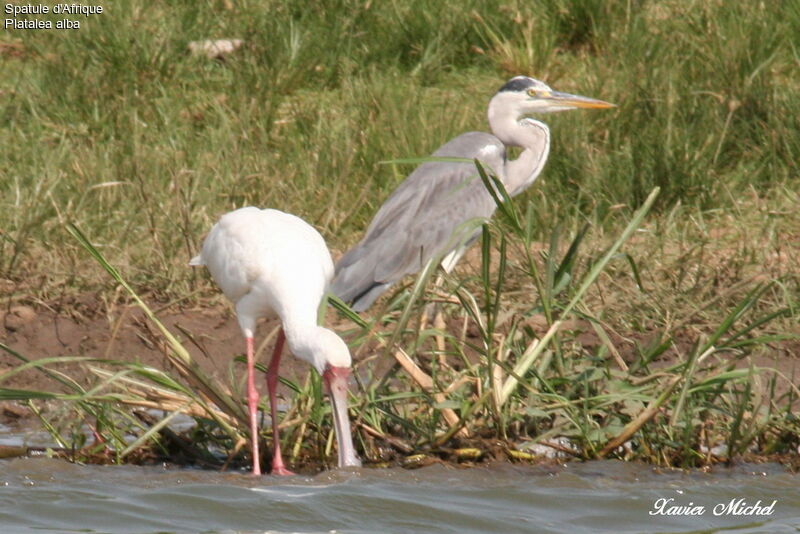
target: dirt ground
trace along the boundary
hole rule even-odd
[[[160,335],[136,306],[111,305],[97,294],[85,294],[57,304],[18,303],[0,311],[0,342],[29,360],[77,356],[137,362],[168,371],[171,365],[165,355]],[[234,358],[244,354],[244,342],[233,309],[220,298],[217,305],[206,304],[180,308],[176,303],[157,313],[158,317],[181,341],[205,372],[228,384],[231,371],[238,377],[244,377],[244,363],[234,362]],[[790,340],[774,344],[771,353],[753,358],[754,365],[777,368],[788,378],[798,376],[800,369],[800,341]],[[6,388],[46,391],[58,390],[58,384],[41,372],[30,370],[3,380],[0,385]],[[277,320],[260,324],[256,337],[256,345],[260,350],[257,361],[268,362],[272,348],[272,341],[279,325]],[[577,332],[576,340],[589,350],[602,342],[589,324],[574,320],[569,329]],[[281,362],[281,375],[291,379],[303,378],[308,370],[308,364],[285,355]],[[634,354],[633,339],[644,342],[641,333],[612,340],[625,360],[631,360]],[[9,424],[25,413],[12,403],[0,403],[0,424]],[[19,365],[21,360],[0,349],[0,376]],[[89,383],[93,378],[75,364],[60,366],[72,377]],[[548,326],[543,317],[534,316],[526,324],[543,335]],[[685,338],[674,339],[675,344],[688,349],[694,342],[690,334]],[[666,365],[675,359],[677,352],[671,348],[664,355],[661,364]],[[464,324],[454,319],[447,326],[452,331],[460,331]],[[353,353],[356,361],[370,356],[363,348]],[[792,386],[782,380],[777,387],[783,393]],[[383,367],[395,362],[371,362],[373,366]],[[334,324],[335,331],[345,329],[350,326]],[[256,386],[265,395],[266,385],[261,383]]]
[[[0,341],[14,351],[30,360],[77,356],[137,362],[161,369],[169,369],[171,365],[159,345],[161,337],[148,322],[137,307],[117,308],[113,314],[102,313],[105,305],[88,296],[70,306],[70,313],[60,313],[43,306],[16,305],[0,313]],[[234,362],[234,357],[244,354],[244,341],[233,311],[224,304],[212,307],[166,311],[158,314],[160,319],[185,345],[204,371],[226,383],[231,365],[238,376],[244,376],[245,364]],[[2,382],[2,386],[7,388],[48,391],[58,391],[58,384],[42,373],[32,370],[13,376]],[[290,378],[301,376],[307,371],[308,365],[284,354],[281,364],[281,374]],[[0,406],[0,423],[8,424],[21,416],[21,411],[8,402]],[[22,363],[17,357],[0,350],[0,375]],[[257,336],[257,344],[261,342],[277,328],[278,321],[261,323]],[[69,371],[69,376],[89,383],[92,378],[73,364],[57,367]],[[272,346],[271,339],[262,349],[260,361],[268,361]],[[265,384],[258,384],[259,389],[265,393]],[[190,335],[197,343],[188,341]]]
[[[67,307],[68,312],[59,312],[47,306],[16,305],[0,312],[0,341],[29,360],[45,358],[79,356],[137,362],[168,370],[170,365],[160,344],[161,337],[136,306],[116,307],[112,311],[96,297],[87,294]],[[226,382],[232,366],[237,375],[244,375],[244,364],[232,361],[244,353],[244,343],[234,312],[227,304],[179,309],[175,307],[157,314],[162,322],[181,340],[204,371]],[[775,344],[774,354],[755,358],[754,364],[777,368],[790,377],[800,372],[800,341]],[[2,382],[2,387],[49,391],[57,386],[51,379],[36,370],[18,374]],[[278,322],[274,320],[260,324],[256,342],[261,351],[259,361],[268,362]],[[285,355],[281,362],[281,375],[294,379],[304,376],[308,369],[307,363]],[[576,338],[588,348],[601,342],[587,324],[574,326],[584,331]],[[0,351],[0,375],[21,364],[19,359],[4,351]],[[63,367],[70,370],[70,376],[87,381],[91,378],[77,371],[75,365]],[[537,324],[534,316],[530,325],[536,330],[546,331],[547,323]],[[668,363],[675,352],[667,351],[664,363]],[[364,351],[355,351],[354,358],[365,357]],[[265,384],[258,384],[259,390],[265,391]]]
[[[56,309],[43,305],[36,306],[19,304],[0,312],[0,341],[10,349],[30,360],[78,356],[136,362],[167,370],[172,366],[166,357],[161,338],[139,309],[133,306],[109,306],[95,296],[87,295],[64,307],[60,313]],[[228,384],[231,371],[241,380],[245,372],[244,364],[233,360],[244,353],[244,343],[233,309],[221,303],[216,305],[181,309],[175,305],[156,314],[160,319],[181,341],[205,372],[219,379],[222,384]],[[777,343],[772,354],[753,358],[754,365],[777,368],[787,377],[796,377],[800,368],[800,342]],[[44,374],[32,369],[5,379],[0,384],[4,388],[46,391],[59,391],[59,384]],[[39,424],[26,407],[12,401],[0,401],[0,423],[15,431],[29,430]],[[274,320],[260,324],[256,342],[260,350],[258,360],[266,363],[269,359],[279,322]],[[302,379],[308,371],[308,364],[285,354],[281,364],[281,375],[294,380]],[[97,379],[76,364],[64,364],[56,368],[66,371],[69,376],[88,385]],[[590,326],[576,323],[572,329],[582,330],[576,338],[586,349],[600,343]],[[20,359],[6,351],[0,350],[0,376],[21,364]],[[674,361],[677,353],[671,349],[657,365],[668,365]],[[529,326],[541,334],[547,329],[546,323],[538,324],[534,316]],[[785,380],[777,384],[778,396],[789,390],[792,386]],[[368,364],[377,370],[395,362],[372,361]],[[368,351],[355,351],[354,358],[358,361],[371,356]],[[262,380],[256,383],[262,395],[266,394],[266,384]],[[688,339],[675,339],[676,344],[692,345]],[[282,386],[284,398],[291,399],[292,393]],[[345,323],[333,327],[338,330],[349,328]],[[449,324],[447,329],[458,330],[460,325]],[[614,343],[624,348],[624,341],[614,339]]]

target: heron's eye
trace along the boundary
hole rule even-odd
[[[538,91],[535,89],[528,89],[527,92],[528,96],[533,97],[537,97],[538,95]]]

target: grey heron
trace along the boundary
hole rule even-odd
[[[467,239],[454,239],[454,233],[468,221],[477,218],[490,218],[495,211],[496,204],[480,179],[474,163],[431,161],[422,163],[404,180],[379,209],[362,240],[343,255],[336,266],[336,273],[331,288],[333,293],[359,311],[364,311],[386,290],[405,275],[417,272],[435,255],[445,254],[441,266],[449,273],[465,251]],[[488,103],[488,120],[492,134],[481,132],[466,132],[449,141],[434,152],[431,156],[478,159],[499,179],[511,196],[519,194],[532,184],[539,175],[547,159],[550,146],[550,134],[547,125],[526,115],[562,111],[580,108],[607,108],[615,106],[605,101],[555,91],[543,82],[529,77],[517,76],[505,83]],[[507,149],[510,145],[523,148],[517,159],[507,159]]]

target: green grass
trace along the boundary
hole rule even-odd
[[[560,89],[618,103],[614,111],[564,113],[545,117],[553,134],[551,157],[539,181],[514,202],[516,219],[500,216],[486,230],[482,248],[433,294],[424,283],[413,293],[401,288],[347,331],[353,350],[361,355],[378,349],[389,359],[401,347],[431,377],[433,388],[421,387],[399,365],[358,390],[360,426],[361,447],[377,456],[376,435],[402,441],[401,451],[434,450],[458,429],[441,415],[449,408],[474,435],[486,431],[518,443],[555,436],[570,436],[580,457],[614,454],[603,449],[626,429],[636,431],[636,456],[664,464],[703,464],[700,445],[724,442],[732,452],[788,450],[797,440],[792,381],[764,369],[765,359],[791,356],[799,332],[800,163],[800,8],[793,3],[599,1],[468,2],[412,0],[404,2],[325,1],[314,4],[283,2],[118,2],[71,32],[6,31],[0,38],[0,270],[3,303],[52,302],[72,293],[99,292],[127,303],[131,297],[110,292],[115,283],[66,229],[74,223],[143,299],[164,302],[217,295],[205,276],[185,266],[220,213],[245,205],[272,207],[298,214],[319,228],[333,249],[342,250],[357,240],[380,204],[412,167],[380,162],[427,155],[446,140],[468,129],[486,130],[485,107],[492,93],[511,75],[530,74]],[[331,445],[318,383],[299,384],[288,450],[312,433],[324,457]],[[245,47],[222,62],[192,57],[185,51],[188,41],[224,37],[245,39]],[[422,326],[421,313],[428,299],[445,300],[446,329]],[[661,191],[645,219],[631,226],[635,212],[656,187]],[[614,254],[603,260],[628,226],[636,230]],[[520,382],[499,399],[495,385]],[[85,385],[71,394],[87,406]]]
[[[426,155],[445,140],[469,129],[485,129],[485,105],[494,90],[512,74],[533,74],[560,88],[619,103],[618,111],[562,114],[548,117],[554,134],[552,155],[541,180],[525,198],[536,203],[536,234],[543,240],[555,223],[585,217],[602,222],[619,203],[632,211],[655,185],[663,188],[659,208],[666,211],[678,201],[702,209],[730,209],[730,199],[753,187],[759,194],[785,184],[794,191],[800,152],[796,69],[800,15],[796,9],[680,2],[658,3],[543,2],[495,5],[421,1],[401,3],[324,2],[315,9],[244,1],[227,10],[220,5],[123,3],[88,21],[79,32],[6,32],[4,41],[21,45],[21,54],[4,53],[0,125],[2,262],[0,272],[28,292],[47,291],[53,283],[85,288],[96,286],[97,272],[80,270],[87,260],[69,246],[41,264],[43,253],[63,238],[63,222],[74,221],[104,247],[111,261],[132,271],[133,280],[158,291],[184,292],[188,276],[183,264],[219,213],[246,204],[280,207],[311,220],[338,249],[354,241],[380,203],[409,170],[378,165],[385,160]],[[189,40],[225,36],[246,38],[246,48],[223,63],[194,58],[184,52]]]

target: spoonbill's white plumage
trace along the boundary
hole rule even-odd
[[[234,303],[239,324],[246,340],[247,362],[247,390],[253,458],[253,474],[260,474],[257,423],[258,394],[254,382],[254,336],[258,318],[278,315],[282,324],[266,376],[273,430],[274,451],[272,465],[272,474],[290,474],[282,460],[278,428],[276,390],[280,357],[285,340],[294,355],[310,363],[323,377],[329,392],[338,446],[338,463],[340,467],[361,465],[353,448],[347,411],[347,381],[350,374],[351,358],[347,345],[337,334],[317,324],[317,312],[334,272],[332,259],[322,236],[302,219],[277,210],[246,207],[224,214],[205,239],[201,253],[190,261],[190,265],[205,265],[221,290]]]

